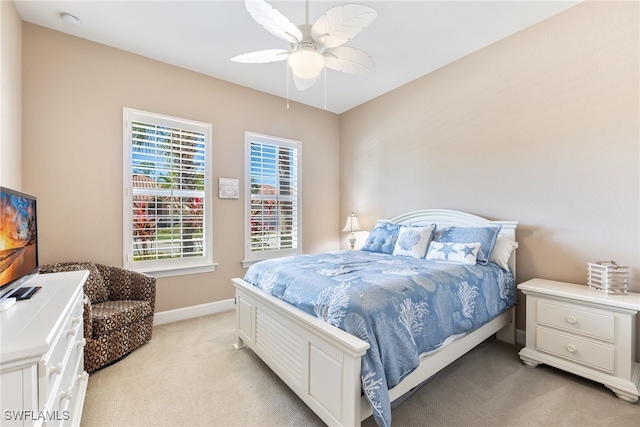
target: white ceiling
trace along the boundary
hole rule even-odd
[[[263,64],[243,64],[230,61],[231,57],[244,53],[271,48],[289,49],[288,43],[273,36],[256,23],[250,16],[241,0],[121,1],[103,1],[89,0],[59,1],[13,0],[22,20],[89,40],[131,52],[281,97],[287,98],[286,62]],[[375,75],[357,76],[328,70],[326,76],[326,110],[341,113],[435,70],[445,65],[573,6],[581,1],[510,0],[494,1],[385,1],[351,0],[340,1],[310,0],[310,23],[332,6],[351,2],[369,5],[377,10],[378,16],[372,24],[344,45],[364,50],[375,59],[377,69]],[[289,99],[318,108],[325,107],[325,85],[322,76],[314,86],[303,92],[297,91],[293,83],[289,83]],[[267,1],[297,25],[305,23],[305,0]],[[82,20],[82,27],[74,27],[62,22],[61,12],[69,12]]]

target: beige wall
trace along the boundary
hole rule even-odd
[[[595,2],[580,5],[340,116],[293,104],[286,112],[283,100],[140,57],[24,23],[23,190],[37,193],[41,202],[42,262],[81,258],[121,265],[121,189],[122,185],[121,108],[125,106],[211,122],[214,130],[214,177],[242,177],[242,134],[245,129],[304,141],[304,181],[305,197],[303,201],[304,250],[312,253],[347,245],[345,236],[336,232],[353,209],[369,229],[375,220],[426,207],[460,209],[491,218],[519,221],[518,282],[537,277],[585,283],[585,262],[611,258],[631,265],[635,284],[639,282],[640,241],[639,62],[638,3]],[[215,259],[221,264],[215,273],[159,280],[158,311],[225,299],[233,294],[227,279],[244,273],[238,264],[242,256],[242,201],[215,199]],[[5,60],[6,45],[19,52],[19,38],[7,38],[7,2],[2,2],[2,78],[20,67]],[[12,108],[20,103],[2,89],[3,120],[8,101]],[[4,165],[8,142],[3,121],[1,145]],[[16,12],[11,8],[9,25],[15,32]],[[518,328],[524,328],[524,310],[519,311]]]
[[[285,100],[132,54],[23,22],[23,178],[24,188],[39,196],[40,257],[43,263],[70,260],[88,260],[122,266],[122,106],[212,123],[214,187],[220,177],[244,179],[244,131],[252,131],[302,141],[302,175],[303,251],[318,252],[337,249],[339,245],[339,117],[334,114],[293,103],[287,111]],[[244,201],[242,192],[240,200],[214,198],[214,261],[220,264],[214,273],[158,279],[157,312],[232,298],[234,293],[230,278],[245,275],[240,263],[243,258],[243,217]]]
[[[457,209],[493,219],[519,221],[517,271],[518,283],[534,277],[586,283],[586,262],[612,259],[631,266],[635,290],[640,291],[640,196],[639,17],[638,2],[586,2],[341,115],[341,216],[353,210],[360,215],[363,225],[370,228],[377,218],[390,218],[408,211],[425,208]],[[518,328],[524,329],[524,310],[519,310]]]
[[[0,185],[18,190],[22,189],[21,119],[22,109],[21,89],[22,57],[22,22],[12,1],[0,1]]]

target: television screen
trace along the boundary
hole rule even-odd
[[[33,274],[37,273],[38,263],[36,197],[0,186],[0,300],[24,284]]]

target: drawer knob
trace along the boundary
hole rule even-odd
[[[80,381],[87,380],[89,376],[89,375],[85,370],[84,372],[78,375],[77,376],[77,380]]]
[[[63,364],[59,363],[58,364],[50,368],[49,375],[50,377],[56,374],[58,374],[62,372],[62,365]]]
[[[571,324],[572,324],[576,323],[577,319],[573,316],[568,316],[567,318],[567,322]]]
[[[72,325],[74,326],[80,323],[81,319],[81,317],[74,317],[72,320]]]
[[[74,335],[75,335],[76,331],[73,327],[72,329],[68,329],[67,332],[67,337]]]
[[[569,344],[568,346],[567,344],[567,350],[572,353],[574,353],[576,351],[576,347],[573,345]]]
[[[83,338],[82,339],[77,341],[77,346],[80,347],[85,347],[86,345],[86,340],[87,339]]]
[[[67,400],[71,400],[73,396],[71,389],[68,390],[60,393],[60,399],[62,400],[66,399]]]

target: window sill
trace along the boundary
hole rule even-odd
[[[263,261],[261,260],[242,260],[241,263],[243,268],[248,268],[252,265],[258,262]]]
[[[145,274],[158,278],[178,276],[195,274],[206,273],[215,271],[218,264],[216,262],[212,264],[180,268],[176,268],[166,269],[139,271]]]
[[[259,259],[247,260],[241,260],[241,264],[243,268],[248,268],[252,265],[259,262],[266,260],[281,258],[282,258],[294,255],[299,255],[302,253],[298,252],[296,253],[291,253],[276,255]]]

